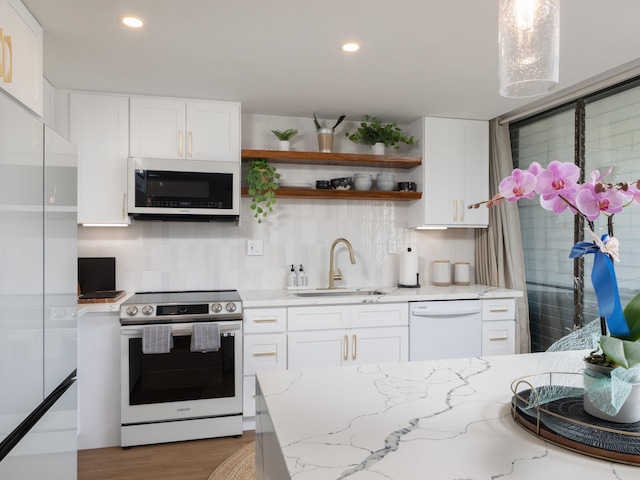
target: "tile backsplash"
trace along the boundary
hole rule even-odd
[[[410,247],[416,250],[420,258],[421,284],[429,283],[429,266],[432,260],[444,259],[474,263],[474,229],[461,229],[418,231],[408,228],[407,213],[410,201],[323,200],[279,198],[272,213],[260,225],[253,217],[248,197],[241,200],[241,225],[222,223],[135,222],[128,228],[78,227],[78,256],[116,256],[116,288],[130,291],[224,289],[259,290],[285,287],[290,264],[303,265],[310,288],[327,287],[328,281],[330,244],[340,236],[349,240],[355,252],[356,263],[352,266],[345,245],[339,244],[336,249],[336,266],[342,270],[344,280],[335,284],[350,287],[379,287],[396,285],[398,281],[398,254]],[[312,119],[255,115],[242,115],[243,148],[277,148],[277,140],[271,129],[298,128],[301,132],[292,143],[292,150],[317,150],[317,141]],[[293,167],[278,166],[279,171],[290,180],[313,182],[338,176],[350,176],[353,172],[342,167],[312,167],[302,165]],[[356,152],[364,148],[349,141],[343,135],[351,126],[346,123],[335,145],[337,151]],[[262,241],[263,256],[247,256],[247,240]],[[397,181],[402,181],[410,172],[396,170]]]

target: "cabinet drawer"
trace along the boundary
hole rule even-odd
[[[345,305],[337,305],[335,306],[307,307],[292,307],[288,309],[288,331],[318,330],[348,328],[350,324],[350,313],[349,306]]]
[[[482,356],[515,354],[515,320],[503,320],[501,321],[495,321],[483,322],[482,329]]]
[[[282,370],[286,369],[287,348],[286,333],[274,333],[272,334],[248,334],[244,335],[243,365],[243,373],[246,375],[253,375],[256,371],[275,370]]]
[[[515,299],[511,298],[505,299],[498,299],[482,300],[482,317],[483,321],[500,320],[511,320],[515,319]]]
[[[244,309],[244,333],[260,333],[285,332],[287,327],[287,308],[281,308],[249,309]]]
[[[351,306],[351,327],[355,328],[364,327],[379,327],[402,326],[408,325],[408,303],[395,304],[391,303],[387,304],[383,303],[376,304],[358,305]]]

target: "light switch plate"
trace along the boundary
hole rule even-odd
[[[263,254],[263,242],[260,240],[247,240],[247,255],[250,256],[262,256]]]

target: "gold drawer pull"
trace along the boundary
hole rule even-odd
[[[253,319],[253,322],[256,323],[277,323],[277,317],[266,317],[264,318],[259,318]]]
[[[348,360],[348,335],[344,335],[344,353],[343,360],[346,361]]]
[[[492,342],[495,341],[503,341],[508,340],[508,336],[504,336],[502,337],[492,337],[488,340]]]
[[[357,354],[357,338],[355,334],[354,334],[352,338],[352,360],[356,360]]]
[[[492,313],[501,312],[505,312],[509,310],[508,306],[498,306],[494,307],[490,307],[489,311]]]
[[[276,356],[277,354],[277,352],[260,352],[256,353],[251,354],[255,357],[259,357]]]

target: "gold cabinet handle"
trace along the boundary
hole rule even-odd
[[[453,221],[456,222],[457,220],[457,203],[456,199],[453,199]]]
[[[277,356],[277,352],[256,352],[258,353],[253,353],[252,356],[257,357]]]
[[[126,218],[126,193],[123,193],[122,198],[122,219],[125,220]]]
[[[348,360],[348,335],[344,335],[344,351],[343,360],[346,361]]]
[[[352,338],[352,360],[356,360],[357,354],[357,339],[355,333]]]
[[[188,137],[188,156],[191,157],[193,156],[193,133],[190,131],[189,130]]]
[[[0,46],[2,50],[2,54],[0,60],[0,77],[2,77],[5,83],[11,83],[12,79],[12,62],[13,58],[12,53],[12,40],[11,36],[5,36],[2,30],[0,28]],[[5,46],[8,53],[9,59],[5,61]],[[5,67],[7,68],[5,73]]]
[[[461,199],[459,200],[460,204],[460,209],[459,207],[460,214],[460,221],[463,222],[464,222],[464,214],[465,210],[464,205],[464,201],[465,200]]]
[[[256,318],[252,320],[255,323],[277,323],[277,318],[275,315],[274,317]]]
[[[183,132],[181,129],[178,133],[178,138],[179,146],[178,150],[179,152],[179,156],[182,157],[184,152],[183,143]]]
[[[4,34],[3,29],[0,28],[0,78],[4,77]]]

